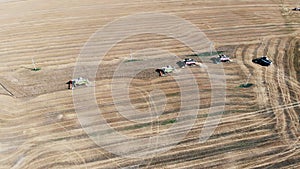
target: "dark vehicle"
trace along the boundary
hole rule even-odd
[[[291,9],[294,11],[300,11],[300,8],[298,7],[296,8]]]
[[[258,64],[262,66],[268,66],[272,64],[272,61],[267,58],[266,56],[262,56],[261,58],[257,58],[252,60],[252,62]]]

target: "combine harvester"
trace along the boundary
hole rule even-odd
[[[218,64],[222,62],[232,62],[234,61],[229,58],[231,57],[227,57],[229,56],[223,54],[219,54],[218,57],[214,57],[210,59],[213,60],[214,63],[217,64]]]
[[[185,58],[184,60],[180,61],[177,62],[177,65],[181,68],[185,68],[185,66],[198,66],[203,68],[207,68],[207,66],[190,58]],[[158,74],[159,72],[159,76],[164,76],[175,71],[175,68],[170,65],[168,65],[168,66],[160,68],[155,70]]]
[[[158,74],[159,72],[159,76],[164,76],[168,74],[169,73],[171,73],[176,69],[171,66],[169,64],[168,66],[160,68],[161,69],[157,69],[155,70]]]
[[[197,66],[205,68],[207,67],[201,63],[196,61],[193,59],[189,58],[185,58],[182,62],[181,60],[181,64],[179,61],[178,66],[179,64],[181,68],[185,68],[185,66]]]
[[[219,61],[222,62],[232,62],[232,60],[227,56],[223,54],[220,54],[219,57]]]
[[[90,83],[91,82],[87,79],[80,77],[79,78],[70,80],[67,84],[69,84],[69,87],[68,88],[73,90],[75,87],[80,86],[84,86],[82,85],[88,86]]]

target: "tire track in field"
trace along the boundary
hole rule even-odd
[[[246,66],[243,66],[244,72],[250,72],[251,68],[247,68]],[[276,124],[278,125],[279,123],[281,126],[283,121],[283,125],[285,124],[284,121],[286,120],[285,118],[281,118],[282,120],[282,122],[277,122]],[[285,110],[288,108],[291,108],[288,106],[283,106],[282,110],[284,111]],[[293,107],[298,107],[299,105],[299,104],[297,105],[290,105]],[[292,156],[291,154],[287,153],[284,155],[291,156]],[[269,75],[267,74],[270,72],[266,72],[268,73],[264,74],[265,77]],[[271,114],[274,111],[276,112],[276,110],[272,110],[271,109]],[[245,48],[242,53],[247,53],[245,52],[247,49],[245,51]],[[256,73],[257,75],[257,70],[256,72],[254,69],[254,74]],[[263,76],[261,71],[260,73],[258,73],[259,74]],[[269,96],[271,97],[269,98],[274,98],[274,97]],[[272,91],[268,92],[271,93],[272,93]],[[282,104],[285,105],[289,105],[287,104]],[[265,165],[266,165],[265,161],[264,164]],[[270,41],[269,39],[268,44]],[[279,96],[275,97],[276,98],[279,98],[277,97]],[[277,156],[273,157],[276,158],[276,157]],[[283,162],[285,160],[284,158]],[[259,49],[258,47],[257,50]],[[247,64],[246,62],[245,65]],[[277,92],[276,90],[275,93]],[[276,99],[271,99],[274,100]],[[276,119],[278,118],[277,116]],[[260,79],[259,81],[261,81]],[[263,124],[265,124],[264,122]]]
[[[281,105],[283,104],[284,105],[281,100],[281,96],[279,95],[278,94],[278,87],[275,82],[274,79],[277,78],[276,74],[272,68],[275,67],[273,64],[271,68],[271,66],[268,67],[267,72],[264,77],[269,86],[268,90],[269,92],[270,98],[272,98],[269,102],[271,107],[276,107],[281,104]],[[285,117],[283,113],[281,113],[281,110],[275,110],[274,113],[276,117],[277,122],[276,123],[276,130],[281,134],[284,139],[287,139],[284,137],[286,137],[284,133],[286,124],[285,123]],[[271,43],[268,49],[269,49],[267,53],[273,55],[270,59],[274,59],[278,57],[272,52],[272,53],[270,52],[271,48],[274,48],[274,44],[273,41],[277,41],[278,44],[280,41],[280,39],[274,39],[276,40],[269,39],[270,41],[272,40],[272,45]]]
[[[270,84],[271,85],[279,84],[278,88],[274,88],[270,92],[274,96],[270,98],[278,98],[276,99],[271,99],[269,103],[273,105],[271,106],[278,106],[279,104],[284,105],[292,103],[292,101],[290,98],[288,86],[286,84],[286,80],[284,75],[284,71],[283,60],[284,53],[280,52],[278,52],[278,48],[280,48],[280,46],[285,46],[289,42],[287,38],[283,39],[285,40],[272,40],[278,43],[274,43],[274,44],[270,49],[270,55],[273,55],[274,65],[270,67],[270,71],[275,73],[274,74],[273,76],[266,76],[267,80]],[[284,110],[275,112],[277,117],[282,120],[278,120],[277,129],[280,130],[281,135],[282,133],[283,139],[287,142],[289,142],[296,139],[295,136],[292,131],[294,130],[293,123],[289,113],[287,113],[286,109]],[[288,109],[290,110],[288,111],[293,113],[293,109]],[[275,76],[277,78],[272,78]]]
[[[256,83],[253,85],[255,85],[254,90],[257,95],[257,101],[260,107],[261,108],[265,108],[263,107],[267,105],[266,97],[267,98],[265,90],[262,84],[260,83],[263,81],[261,77],[263,73],[262,71],[257,69],[253,69],[253,65],[254,66],[252,62],[253,57],[257,57],[253,55],[256,52],[253,50],[258,49],[256,45],[249,45],[245,47],[244,47],[242,51],[241,52],[236,54],[237,56],[238,63],[241,67],[243,73],[244,72],[245,77],[249,76],[250,73],[252,81],[254,79]]]
[[[281,51],[282,52],[278,52],[280,57],[278,57],[278,61],[277,61],[279,66],[277,70],[277,75],[281,81],[277,83],[279,84],[283,84],[281,88],[282,98],[283,96],[285,104],[288,104],[293,102],[293,99],[290,94],[290,90],[294,90],[288,86],[288,82],[286,78],[286,74],[285,72],[289,70],[286,70],[284,64],[288,63],[285,61],[288,60],[286,53],[284,53],[284,49],[286,49],[287,49],[290,43],[291,39],[289,38],[283,44],[279,45],[278,46],[277,50],[279,50],[281,46],[285,48],[279,51]],[[294,109],[289,109],[289,111],[285,110],[284,112],[286,115],[286,120],[288,125],[287,128],[289,136],[289,138],[291,142],[298,141],[298,139],[295,132],[297,129],[295,122],[298,123],[299,121],[297,117],[297,114]]]

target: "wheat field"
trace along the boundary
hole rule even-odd
[[[148,1],[138,0],[129,1],[121,0],[50,1],[38,0],[14,0],[12,1],[0,1],[0,129],[0,169],[29,169],[64,168],[72,169],[105,168],[274,168],[299,168],[300,164],[299,138],[300,134],[299,118],[300,108],[300,38],[299,34],[300,12],[290,10],[300,4],[295,0],[284,0],[240,1],[226,0],[222,1],[212,0],[152,0]],[[85,44],[93,34],[106,25],[122,17],[147,12],[156,12],[174,15],[190,22],[203,32],[214,44],[214,48],[230,56],[233,62],[222,64],[226,80],[226,95],[225,106],[218,125],[209,139],[204,142],[199,142],[199,137],[212,104],[212,86],[206,69],[190,68],[196,80],[200,94],[199,110],[196,114],[195,123],[184,138],[174,145],[172,143],[164,145],[169,150],[150,156],[142,156],[138,158],[128,158],[113,153],[94,142],[84,129],[76,112],[73,98],[75,92],[84,91],[85,87],[68,90],[67,82],[73,78],[73,73],[77,64],[77,59]],[[135,58],[139,57],[138,51],[149,48],[159,48],[175,54],[182,59],[194,52],[179,41],[165,36],[144,34],[128,37],[114,45],[104,57],[98,69],[93,86],[97,105],[102,110],[104,119],[115,131],[131,137],[145,138],[165,132],[175,124],[180,110],[180,88],[172,76],[160,77],[151,69],[140,72],[130,83],[129,97],[133,108],[142,112],[148,110],[150,102],[146,93],[156,89],[164,92],[167,99],[164,111],[154,125],[142,114],[133,114],[134,118],[142,118],[139,123],[132,122],[121,116],[116,109],[111,88],[114,71],[122,59],[129,57],[132,51]],[[251,60],[266,54],[273,62],[272,66],[266,67],[254,64]],[[93,119],[90,128],[101,126],[103,122],[93,115],[86,114],[87,118]],[[239,85],[244,84],[248,76],[251,88],[240,88]],[[32,71],[32,59],[40,70]],[[126,23],[117,29],[125,30],[131,25]],[[153,20],[155,24],[163,27],[165,23]],[[98,139],[105,139],[105,135],[100,135]],[[212,67],[217,69],[221,66],[216,64]],[[109,33],[107,39],[114,38]],[[197,60],[201,58],[190,56]],[[106,145],[113,147],[118,145]],[[179,127],[176,131],[181,132]]]

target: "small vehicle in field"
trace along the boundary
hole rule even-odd
[[[267,58],[269,57],[263,56],[259,58],[257,58],[252,60],[252,62],[258,64],[262,66],[270,66],[272,63],[272,61]]]
[[[296,7],[291,10],[295,11],[300,11],[300,8],[298,7]]]

